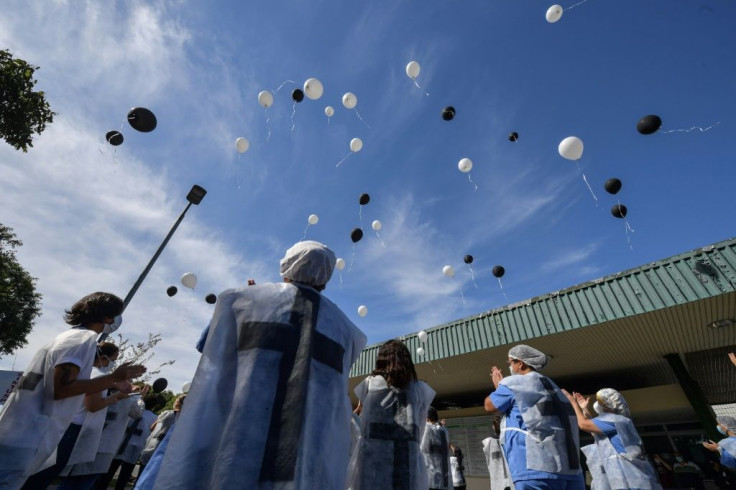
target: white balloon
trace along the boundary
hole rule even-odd
[[[575,161],[580,159],[583,153],[584,146],[582,140],[579,138],[574,136],[570,136],[561,141],[558,147],[558,151],[561,156],[566,159]]]
[[[191,382],[186,382],[182,387],[182,392],[186,394],[187,393],[188,393],[191,387]]]
[[[368,311],[367,307],[364,305],[360,305],[362,306],[359,306],[357,311],[359,316],[361,317],[365,317],[367,315]]]
[[[408,77],[412,79],[416,79],[418,76],[420,72],[420,67],[419,63],[415,61],[410,61],[407,65],[405,70]]]
[[[550,7],[549,8],[546,13],[546,20],[550,23],[554,23],[558,21],[561,17],[563,13],[563,7],[557,4]]]
[[[448,265],[447,265],[443,267],[442,271],[444,275],[450,277],[454,276],[454,270],[452,266]]]
[[[318,223],[319,219],[318,215],[314,214],[310,214],[308,218],[308,223],[311,225],[315,225]]]
[[[323,85],[318,79],[314,78],[310,78],[305,81],[303,88],[304,93],[308,98],[312,100],[316,100],[322,97],[323,93]]]
[[[361,139],[356,137],[357,138],[353,138],[350,142],[350,150],[353,152],[358,152],[362,149],[363,145],[363,143]]]
[[[426,331],[422,330],[423,331],[418,332],[418,338],[422,343],[426,343],[428,338],[428,335]]]
[[[181,276],[181,283],[186,287],[192,289],[196,286],[197,281],[197,277],[194,273],[190,272],[187,272]]]
[[[335,267],[339,270],[343,270],[346,264],[344,259],[342,258],[337,258],[336,260]]]
[[[327,106],[324,111],[326,116],[328,117],[332,117],[334,114],[334,108],[331,106]]]
[[[357,103],[357,98],[354,93],[348,92],[343,95],[342,102],[345,108],[350,109],[352,109],[356,107]]]
[[[236,139],[236,150],[241,154],[245,153],[249,148],[250,145],[249,140],[243,137],[240,137]]]
[[[270,107],[273,103],[274,99],[273,100],[273,95],[271,92],[267,91],[261,91],[258,95],[258,100],[259,104],[265,108],[266,108]]]
[[[418,356],[424,356],[425,354],[425,349],[422,347],[418,347],[416,351],[416,352]]]
[[[461,172],[466,173],[472,170],[473,164],[472,160],[468,158],[462,158],[458,163],[458,168]]]
[[[380,220],[374,220],[372,223],[372,227],[374,231],[380,231],[382,227],[382,224]]]

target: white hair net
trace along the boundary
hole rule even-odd
[[[600,404],[604,405],[607,408],[613,413],[627,417],[630,417],[630,409],[624,397],[617,390],[610,388],[602,388],[596,394],[596,398]]]
[[[280,274],[282,278],[287,278],[293,281],[315,286],[325,286],[330,279],[335,265],[336,259],[335,253],[325,245],[315,241],[302,241],[297,243],[287,250],[284,257],[280,262]]]
[[[736,417],[724,415],[720,416],[717,416],[717,422],[725,427],[729,431],[736,432]]]
[[[521,344],[510,349],[508,353],[508,357],[522,361],[530,367],[531,367],[538,371],[542,369],[546,366],[548,360],[546,355],[540,351],[527,345]]]

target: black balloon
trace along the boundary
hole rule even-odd
[[[138,131],[143,132],[152,132],[157,126],[157,120],[155,115],[148,109],[141,107],[137,107],[130,110],[127,117],[129,124]]]
[[[178,290],[176,286],[169,286],[166,291],[168,296],[171,297],[177,294]]]
[[[217,299],[216,295],[211,293],[212,294],[208,294],[205,298],[205,301],[209,304],[215,304],[217,300]]]
[[[351,239],[353,243],[357,243],[359,241],[363,238],[363,232],[361,228],[355,228],[351,233]]]
[[[360,205],[365,205],[369,203],[370,202],[370,198],[369,194],[365,193],[364,193],[360,195],[359,201]]]
[[[627,213],[627,207],[621,204],[615,204],[611,209],[611,213],[614,217],[622,219],[626,217]]]
[[[159,393],[163,391],[167,388],[168,384],[168,381],[164,378],[157,378],[152,384],[152,389],[154,393]]]
[[[610,178],[605,182],[604,187],[607,192],[611,194],[616,194],[620,191],[622,187],[622,183],[620,179],[616,178]]]
[[[300,89],[296,88],[292,93],[292,99],[296,102],[301,102],[304,98],[304,92]]]
[[[106,140],[110,145],[114,146],[118,146],[122,144],[124,140],[123,134],[118,131],[113,130],[106,133]]]
[[[656,115],[647,115],[640,119],[636,126],[638,132],[642,134],[647,135],[655,133],[662,126],[662,121],[660,117]]]
[[[473,260],[474,260],[472,255],[465,255],[464,258],[464,262],[467,264],[472,264]]]
[[[508,138],[510,142],[515,142],[517,141],[519,136],[517,132],[514,132],[510,133]]]
[[[497,265],[493,267],[492,272],[492,273],[495,277],[500,278],[505,274],[505,270],[503,266]]]
[[[451,106],[446,106],[442,111],[442,116],[443,120],[447,121],[451,121],[455,117],[456,113],[455,108]]]

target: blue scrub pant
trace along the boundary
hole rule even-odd
[[[527,480],[521,480],[514,482],[514,486],[515,490],[585,490],[585,484],[582,475],[580,478],[572,479],[549,479]]]

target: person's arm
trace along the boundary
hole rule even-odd
[[[491,368],[490,377],[496,391],[499,385],[503,378],[503,374],[498,367],[494,365]],[[485,398],[484,403],[484,407],[487,412],[496,413],[500,413],[499,409],[495,406],[490,395]]]
[[[79,367],[70,363],[65,363],[57,365],[54,369],[54,399],[59,400],[80,395],[99,392],[113,387],[114,383],[137,377],[145,373],[146,369],[143,365],[132,365],[129,361],[118,367],[113,373],[91,379],[80,380],[76,379],[79,374]]]
[[[659,454],[655,454],[652,459],[657,463],[663,466],[666,470],[671,472],[673,469],[672,467],[659,456]]]
[[[588,420],[585,416],[580,406],[574,397],[570,393],[563,389],[562,388],[562,393],[566,396],[569,401],[574,409],[580,430],[590,433],[603,434],[603,433],[592,420]]]
[[[728,356],[732,363],[736,366],[736,352],[731,352],[733,353],[729,353]]]
[[[714,442],[709,440],[710,441],[704,441],[702,444],[707,450],[719,453],[720,455],[720,448],[717,443]]]
[[[101,397],[101,392],[94,393],[85,395],[84,402],[85,408],[90,412],[96,412],[100,410],[116,403],[119,401],[128,397],[128,395],[119,392],[106,398]]]

